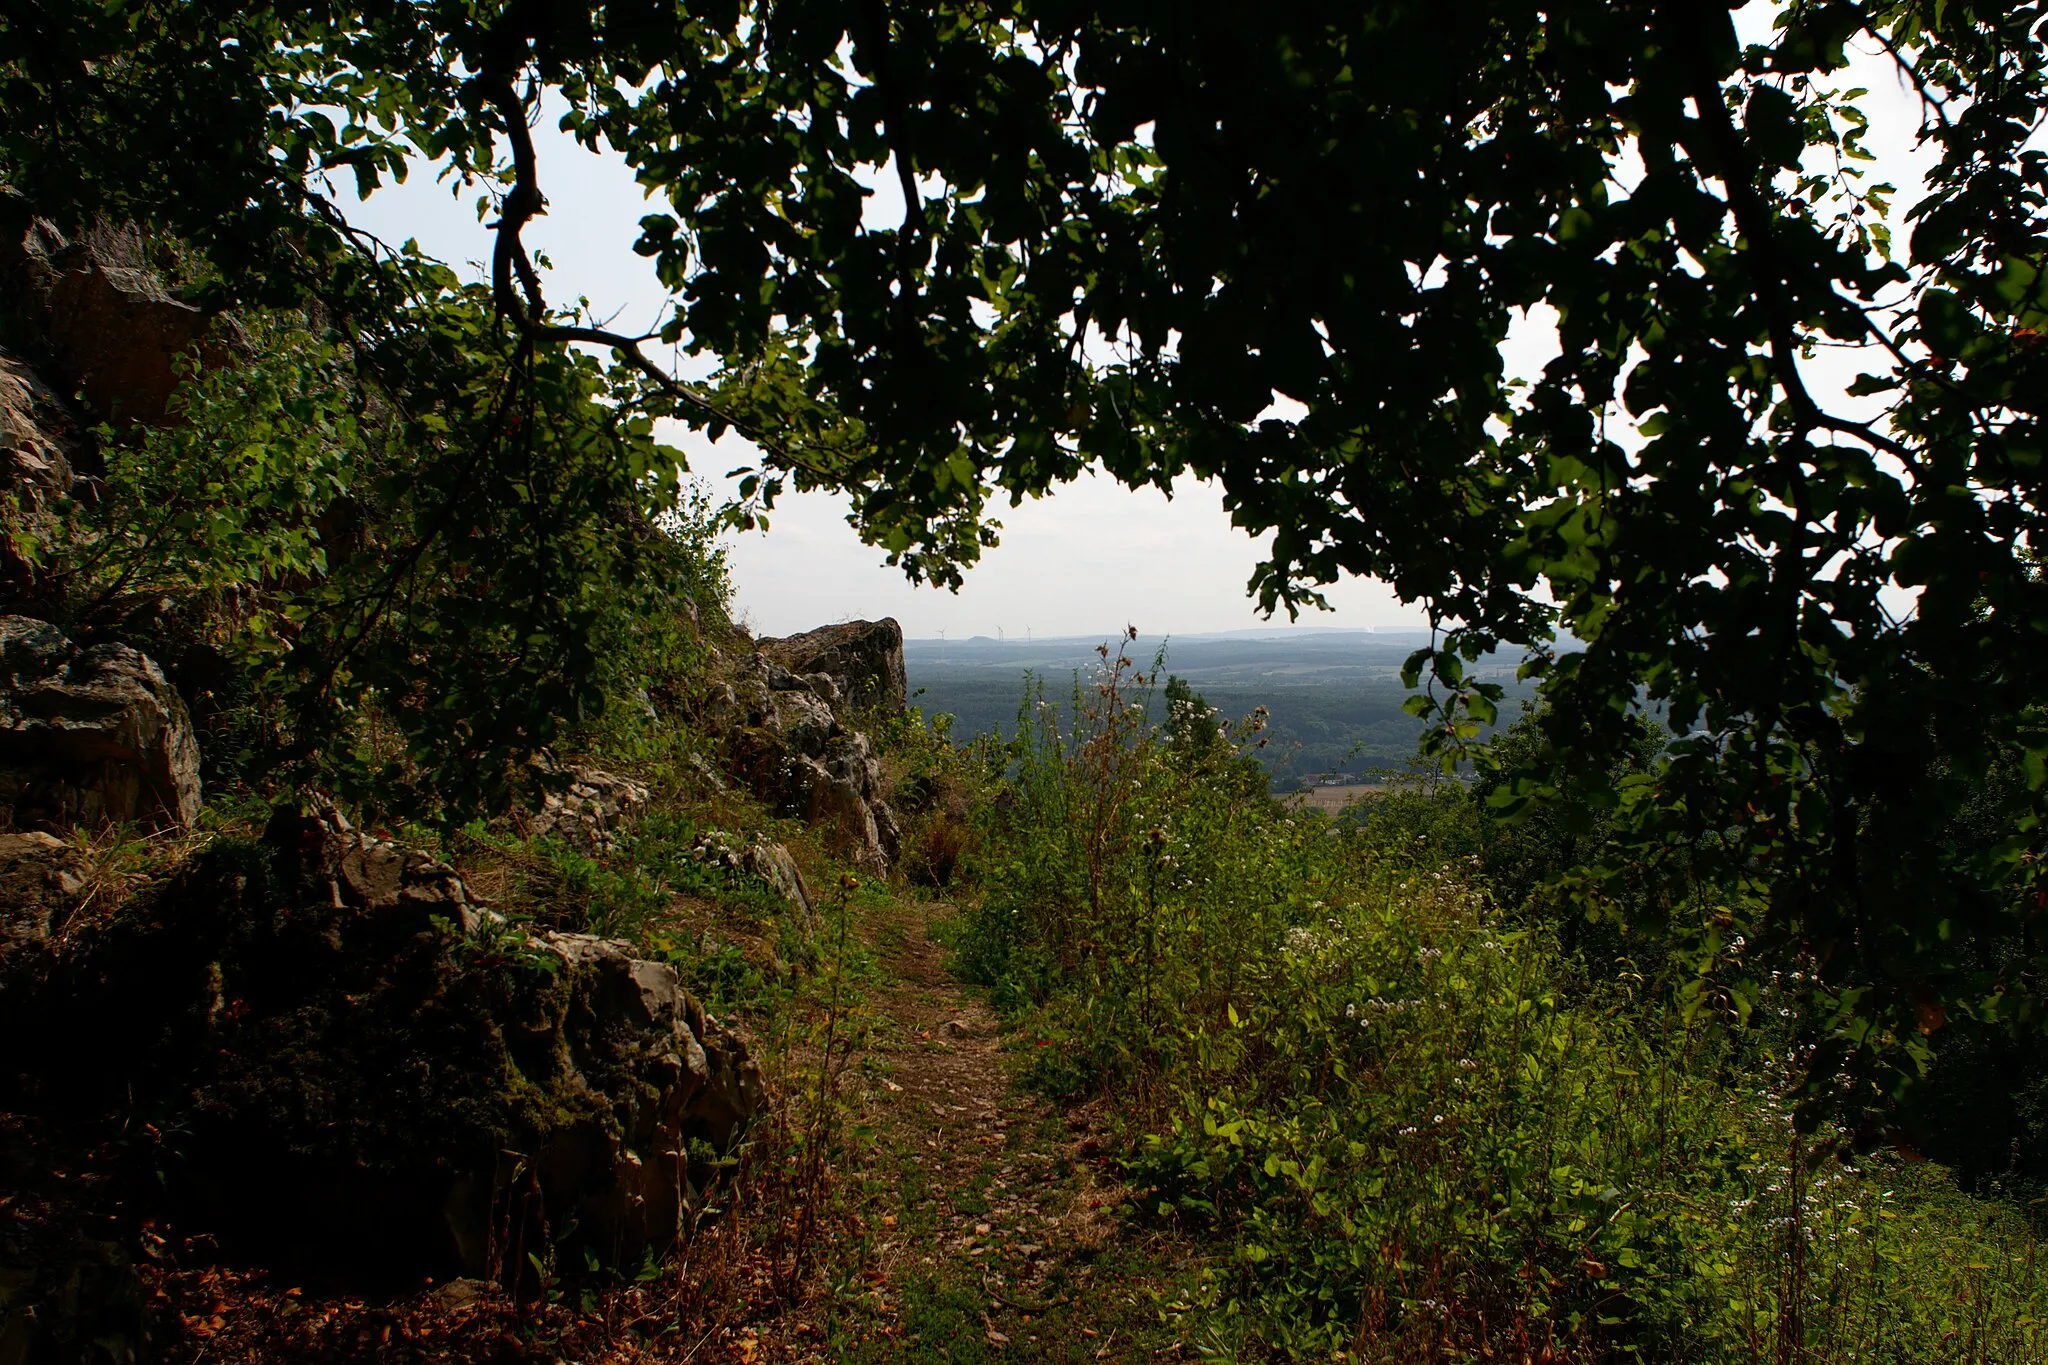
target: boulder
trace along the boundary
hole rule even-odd
[[[787,638],[759,640],[758,648],[769,660],[794,675],[824,674],[833,680],[845,706],[857,711],[901,712],[907,705],[907,684],[901,627],[892,617],[873,622],[853,621],[827,626]]]
[[[48,549],[63,529],[58,503],[75,483],[71,459],[76,427],[57,398],[16,358],[0,351],[0,601],[29,602],[44,598],[51,587]]]
[[[172,296],[148,264],[140,234],[132,229],[96,229],[74,243],[45,221],[35,220],[21,239],[7,244],[17,314],[43,341],[54,370],[52,380],[61,379],[67,392],[79,391],[98,416],[125,423],[163,424],[179,379],[179,362],[224,364],[236,340],[224,331],[220,336],[203,311]]]
[[[821,827],[836,846],[876,872],[885,872],[898,846],[897,824],[884,799],[880,765],[865,734],[848,724],[861,697],[876,695],[873,674],[813,668],[798,673],[775,661],[765,648],[744,659],[711,688],[704,713],[709,730],[726,738],[730,771],[782,816],[801,819]],[[831,645],[823,655],[798,651],[804,662],[814,663],[839,648],[841,665],[860,652],[851,644]],[[880,624],[894,634],[898,705],[902,689],[900,630],[890,621]],[[791,640],[808,640],[851,627],[832,627]],[[769,642],[779,648],[791,642]]]
[[[806,882],[792,855],[784,845],[774,842],[762,842],[749,848],[742,861],[746,869],[762,879],[808,920],[815,918],[815,906]]]
[[[461,1274],[518,1283],[529,1252],[556,1246],[565,1265],[635,1266],[680,1238],[717,1165],[762,1104],[762,1084],[743,1037],[702,1010],[668,964],[636,958],[627,943],[574,934],[528,934],[479,904],[456,871],[425,852],[360,830],[321,807],[276,817],[262,844],[222,842],[106,919],[64,936],[35,970],[0,977],[0,1035],[43,1040],[0,1060],[0,1108],[129,1115],[180,1135],[163,1180],[182,1222],[274,1266],[373,1267],[393,1277]]]
[[[153,827],[190,826],[200,807],[199,755],[186,710],[155,662],[130,646],[111,642],[80,649],[50,623],[21,616],[0,616],[0,814],[11,827],[131,821]]]
[[[0,956],[18,946],[46,941],[61,925],[84,889],[86,867],[78,849],[46,833],[0,833]]]
[[[757,652],[742,661],[729,678],[714,685],[707,700],[706,717],[714,731],[725,732],[756,728],[774,734],[783,748],[812,758],[822,754],[828,741],[841,729],[830,700],[809,682],[774,663]]]
[[[74,478],[68,451],[74,435],[72,425],[55,395],[18,359],[0,351],[0,488],[27,488],[39,494],[61,494],[70,491]]]
[[[567,787],[545,794],[541,809],[528,824],[528,834],[535,837],[553,834],[585,852],[608,852],[616,847],[618,835],[633,816],[650,802],[650,791],[643,783],[582,765],[566,769]]]

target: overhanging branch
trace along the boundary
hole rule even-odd
[[[512,151],[514,182],[505,197],[495,229],[492,282],[493,304],[528,343],[582,343],[604,346],[649,381],[664,398],[696,410],[740,433],[785,466],[827,478],[827,472],[764,428],[732,412],[697,387],[680,380],[646,355],[641,346],[655,334],[632,336],[598,327],[550,323],[539,276],[520,236],[528,223],[545,211],[546,200],[539,187],[537,154],[527,119],[528,100],[519,97],[511,70],[486,70],[474,82],[484,102],[497,112]]]

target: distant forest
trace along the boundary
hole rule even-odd
[[[1405,770],[1413,757],[1422,723],[1402,710],[1408,693],[1398,676],[1404,659],[1429,639],[1422,631],[1306,630],[1140,639],[1126,651],[1147,668],[1164,644],[1166,676],[1182,676],[1227,720],[1237,720],[1263,704],[1270,711],[1269,743],[1257,753],[1282,791],[1321,775],[1369,776]],[[906,661],[914,702],[928,715],[951,714],[956,737],[1015,733],[1028,674],[1043,681],[1046,699],[1068,713],[1077,671],[1085,685],[1103,636],[1017,641],[976,637],[966,641],[907,640]],[[1518,715],[1523,692],[1514,683],[1511,662],[1480,668],[1480,675],[1509,687],[1503,721]]]

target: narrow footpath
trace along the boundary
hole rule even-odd
[[[1184,1237],[1138,1231],[1117,1210],[1126,1199],[1103,1141],[1102,1102],[1063,1110],[1013,1084],[1008,1049],[993,1013],[956,981],[934,933],[951,911],[944,903],[908,902],[873,913],[858,927],[881,972],[868,991],[868,1045],[848,1066],[844,1085],[856,1123],[872,1131],[851,1179],[867,1243],[851,1282],[819,1295],[814,1307],[778,1322],[741,1356],[762,1361],[1124,1361],[1194,1357],[1174,1327],[1185,1309],[1170,1286],[1189,1283],[1192,1248]]]

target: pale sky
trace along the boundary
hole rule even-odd
[[[1132,492],[1106,478],[1087,477],[1035,503],[991,509],[1003,525],[1000,545],[986,552],[960,592],[913,587],[847,526],[844,499],[826,494],[787,495],[778,502],[770,530],[734,537],[731,546],[739,608],[758,633],[780,635],[855,617],[895,616],[911,637],[1091,635],[1135,624],[1148,636],[1243,629],[1263,624],[1245,588],[1260,547],[1230,524],[1215,488],[1185,480],[1171,500],[1153,490]],[[647,204],[620,157],[590,153],[556,130],[551,115],[535,130],[548,213],[528,226],[524,240],[547,260],[547,297],[556,307],[586,297],[595,315],[628,332],[648,329],[665,299],[648,262],[630,251]],[[482,277],[492,242],[475,211],[476,189],[457,195],[418,172],[405,185],[388,187],[351,209],[351,220],[397,246],[408,238],[464,273]],[[1867,145],[1881,157],[1873,175],[1899,186],[1894,222],[1912,205],[1927,156],[1912,149],[1918,107],[1884,61],[1866,57],[1850,69],[1851,81],[1872,91],[1860,104],[1874,125]],[[1353,579],[1325,589],[1335,611],[1305,614],[1300,625],[1377,628],[1416,627],[1424,618],[1377,581]],[[694,472],[722,489],[726,470],[751,461],[746,444],[732,435],[717,448],[678,429],[667,436],[688,450]],[[1508,342],[1510,373],[1532,374],[1555,349],[1545,324],[1532,318]],[[869,206],[871,217],[892,224],[901,217],[891,178],[884,178]],[[1849,357],[1822,358],[1815,367],[1828,373],[1815,392],[1839,389],[1856,368]],[[1746,38],[1761,38],[1768,11],[1758,5],[1742,25]]]

